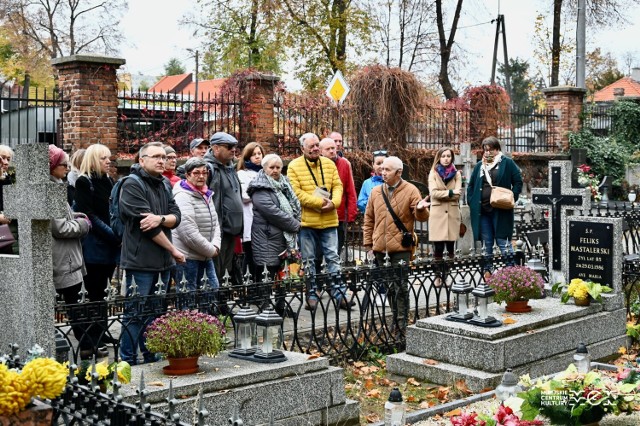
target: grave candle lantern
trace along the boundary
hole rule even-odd
[[[492,296],[495,295],[495,291],[483,281],[472,291],[472,295],[475,296],[477,303],[477,313],[469,322],[475,325],[486,327],[497,327],[503,324],[501,321],[497,320],[493,317],[488,315],[488,305],[491,301]]]
[[[451,290],[455,295],[457,307],[457,313],[447,316],[447,320],[458,321],[463,321],[465,322],[473,317],[473,312],[469,309],[470,295],[473,289],[470,283],[464,280],[460,281],[456,281],[451,288]]]
[[[581,342],[578,344],[576,352],[573,356],[574,361],[578,372],[586,374],[590,371],[590,364],[591,358],[589,353],[585,344]]]
[[[501,382],[495,390],[495,394],[497,398],[500,402],[503,402],[509,398],[517,396],[518,392],[522,391],[521,387],[518,384],[518,380],[517,376],[513,373],[511,369],[507,369],[502,378]]]
[[[257,313],[248,306],[243,306],[234,317],[234,330],[236,338],[236,346],[234,350],[230,352],[229,356],[239,358],[251,357],[256,352],[256,348],[252,347],[251,344],[252,338],[255,332]]]
[[[253,360],[258,362],[267,363],[274,363],[286,361],[285,355],[278,349],[280,346],[279,333],[283,320],[272,308],[266,308],[262,313],[257,316],[255,320],[258,336],[262,338],[262,342],[254,355]]]

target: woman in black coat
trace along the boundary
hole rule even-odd
[[[80,176],[76,179],[75,192],[75,210],[86,214],[92,225],[91,230],[83,241],[83,254],[87,271],[84,280],[88,298],[92,302],[102,301],[106,295],[105,290],[109,287],[116,265],[121,243],[110,228],[109,209],[109,199],[113,183],[108,174],[109,170],[111,152],[105,145],[95,144],[87,148],[80,169]],[[108,335],[106,309],[103,317],[94,319],[96,323],[89,332],[96,346],[101,346],[98,342],[102,344],[115,344],[118,340]]]
[[[280,256],[286,249],[296,249],[297,234],[300,228],[301,209],[300,204],[292,189],[287,177],[281,174],[283,163],[279,156],[275,154],[269,154],[263,158],[262,163],[263,168],[249,185],[247,192],[252,199],[254,216],[251,231],[251,237],[253,249],[253,259],[259,271],[266,265],[271,277],[275,277],[280,269],[282,261]],[[285,301],[283,292],[279,292],[276,298],[276,312],[282,316],[286,315],[293,316],[290,308],[285,310]]]
[[[482,160],[476,164],[472,173],[467,190],[467,198],[470,209],[470,217],[475,241],[481,241],[484,245],[484,253],[486,261],[484,267],[484,274],[485,278],[491,274],[494,241],[496,242],[503,256],[508,256],[507,263],[513,263],[513,247],[511,243],[514,225],[514,209],[496,209],[490,206],[491,186],[497,186],[509,189],[513,192],[515,201],[518,200],[523,184],[521,172],[513,160],[502,154],[499,140],[495,137],[488,137],[482,141],[483,155]]]

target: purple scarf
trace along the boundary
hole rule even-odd
[[[456,176],[457,170],[454,164],[452,163],[447,167],[445,168],[442,164],[438,164],[436,167],[437,172],[444,182],[446,184]]]

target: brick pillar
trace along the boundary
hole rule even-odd
[[[93,55],[72,55],[72,56],[53,59],[51,62],[57,72],[59,89],[64,99],[69,100],[69,108],[64,110],[62,117],[62,122],[64,149],[68,151],[86,147],[97,142],[107,145],[114,155],[117,150],[117,110],[118,104],[116,70],[125,63],[124,59]]]
[[[252,73],[245,77],[241,85],[242,111],[240,125],[240,142],[244,145],[250,142],[258,142],[264,146],[267,153],[274,152],[277,147],[274,135],[274,90],[275,86],[279,80],[279,76],[267,75],[259,73]]]
[[[586,91],[585,89],[569,86],[559,86],[549,88],[542,90],[546,98],[547,108],[553,111],[556,117],[553,131],[549,132],[547,142],[550,145],[555,145],[561,147],[563,151],[567,151],[569,148],[568,132],[574,132],[579,131],[582,127],[582,122],[581,115],[583,108],[583,101]]]

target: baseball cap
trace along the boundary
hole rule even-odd
[[[201,145],[202,144],[210,145],[209,141],[205,139],[199,138],[195,138],[197,139],[193,139],[190,143],[190,149],[193,149]]]
[[[238,144],[238,143],[237,139],[233,136],[227,133],[223,132],[216,132],[210,137],[210,141],[209,141],[211,145],[218,144],[225,144],[234,145]]]

